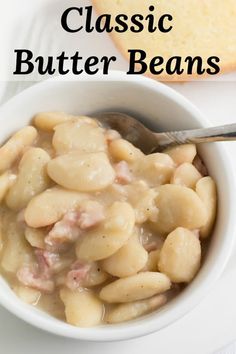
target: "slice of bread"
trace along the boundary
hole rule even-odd
[[[94,7],[98,14],[112,14],[112,25],[116,25],[115,20],[115,16],[119,14],[126,14],[130,17],[134,14],[141,14],[145,16],[150,15],[149,6],[153,5],[155,8],[154,14],[157,20],[164,14],[171,14],[173,17],[173,29],[167,33],[162,33],[158,30],[154,33],[149,33],[147,29],[139,33],[134,33],[130,31],[120,34],[114,31],[111,34],[117,46],[125,57],[129,58],[128,49],[140,49],[145,51],[147,55],[146,63],[149,63],[152,58],[156,56],[160,56],[164,58],[165,62],[172,56],[181,56],[183,60],[184,73],[180,75],[167,75],[166,71],[159,75],[154,75],[147,71],[147,75],[151,76],[159,80],[172,80],[183,81],[204,77],[205,75],[198,75],[194,65],[193,75],[187,75],[187,65],[184,60],[188,56],[194,57],[199,56],[203,58],[204,67],[208,67],[207,62],[208,57],[216,56],[220,58],[219,68],[221,73],[232,71],[236,69],[236,0],[160,0],[156,1],[144,0],[93,0]]]

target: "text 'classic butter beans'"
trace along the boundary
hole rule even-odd
[[[196,146],[192,144],[173,147],[163,152],[146,155],[139,149],[121,137],[117,131],[104,127],[96,120],[86,116],[73,115],[61,112],[38,112],[33,119],[33,126],[24,127],[0,147],[0,270],[21,300],[47,312],[51,315],[74,326],[89,327],[104,324],[115,324],[134,320],[151,312],[158,316],[159,309],[180,292],[197,274],[201,266],[202,252],[207,246],[206,239],[210,239],[214,225],[217,209],[217,189],[214,180],[207,174],[207,170],[197,152]]]

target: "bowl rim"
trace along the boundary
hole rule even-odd
[[[232,235],[236,232],[236,222],[234,225],[234,215],[232,206],[229,210],[227,226],[225,234],[227,236],[218,255],[217,261],[211,268],[208,278],[209,281],[202,281],[201,286],[189,294],[188,301],[180,302],[178,308],[171,308],[164,312],[161,324],[156,323],[155,319],[144,318],[142,323],[137,324],[130,322],[125,327],[120,329],[115,326],[105,326],[89,328],[82,328],[74,327],[65,323],[61,324],[61,321],[55,321],[53,326],[49,325],[47,318],[44,318],[37,313],[32,311],[32,305],[22,305],[21,301],[9,299],[5,293],[0,295],[0,304],[13,314],[32,325],[47,332],[66,337],[80,340],[101,342],[125,340],[136,338],[150,334],[166,327],[172,323],[183,317],[201,302],[209,290],[221,275],[229,259],[234,243],[234,239]],[[182,95],[164,84],[142,76],[135,75],[131,77],[120,71],[111,71],[109,75],[105,77],[100,73],[94,76],[81,75],[79,79],[75,76],[57,77],[48,79],[24,90],[9,100],[0,107],[0,114],[9,107],[29,94],[35,94],[38,90],[42,89],[51,83],[62,82],[75,81],[79,84],[85,82],[105,82],[109,81],[122,82],[132,82],[138,85],[151,89],[157,93],[161,93],[168,99],[181,106],[202,125],[207,127],[212,126],[196,106]],[[221,160],[225,162],[225,171],[227,182],[231,182],[231,196],[236,192],[235,173],[230,163],[228,153],[222,145],[218,149],[218,153],[222,156]],[[229,204],[232,205],[232,196]]]

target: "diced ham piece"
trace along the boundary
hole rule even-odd
[[[25,266],[20,269],[17,274],[19,281],[25,285],[36,289],[46,293],[49,293],[53,291],[55,286],[54,282],[52,279],[52,277],[56,272],[61,270],[62,262],[60,258],[59,254],[58,254],[41,249],[35,249],[35,255],[37,263],[34,267]]]
[[[54,287],[55,287],[54,281],[50,279],[46,279],[36,271],[32,269],[28,266],[23,266],[17,273],[17,277],[20,282],[26,286],[36,289],[45,293],[50,293],[54,291]]]
[[[114,167],[116,174],[116,181],[121,184],[127,184],[131,183],[132,179],[132,176],[130,171],[129,166],[126,161],[122,161],[118,163],[114,166]]]
[[[72,270],[69,271],[66,277],[66,285],[69,289],[74,290],[78,289],[81,285],[82,281],[85,280],[91,268],[91,265],[89,264],[85,264],[78,261],[71,266]]]
[[[88,201],[80,210],[78,218],[77,223],[80,228],[80,229],[84,230],[94,226],[101,222],[105,219],[104,209],[102,205],[100,203],[93,201]]]
[[[42,274],[44,278],[48,278],[49,279],[53,273],[57,271],[60,266],[60,258],[59,254],[50,252],[50,251],[40,249],[36,249],[38,250],[35,250],[35,254],[37,261],[40,274]]]
[[[80,231],[77,225],[76,226],[76,221],[78,217],[78,212],[72,211],[70,211],[64,215],[63,219],[54,224],[53,228],[51,230],[45,239],[45,243],[50,246],[52,246],[56,244],[60,244],[66,242],[71,242],[76,241],[79,235]]]
[[[72,226],[71,227],[76,225],[77,224],[78,216],[79,212],[74,210],[70,210],[72,211],[68,211],[64,216],[62,220],[66,223],[67,223],[68,226]]]
[[[97,202],[93,201],[88,201],[77,211],[70,211],[65,214],[62,220],[58,221],[53,227],[45,239],[46,244],[50,250],[60,252],[61,248],[63,251],[63,245],[67,243],[75,242],[81,235],[82,231],[96,225],[105,219],[104,211],[102,205]]]

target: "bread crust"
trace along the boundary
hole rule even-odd
[[[212,78],[213,76],[206,73],[205,73],[201,75],[197,74],[187,75],[189,74],[173,75],[163,74],[155,75],[148,71],[145,74],[145,76],[146,76],[159,81],[172,82],[185,82],[197,80],[201,81],[200,80],[208,78]],[[129,56],[128,53],[125,48],[122,44],[122,40],[119,39],[115,32],[114,32],[109,33],[109,34],[116,48],[127,61],[129,60]],[[227,64],[221,64],[220,67],[220,73],[216,75],[217,77],[234,71],[236,70],[236,56],[233,61],[231,63]],[[101,5],[102,0],[92,0],[92,4],[95,11],[98,15],[100,15],[105,12],[103,12]],[[235,26],[235,30],[236,32],[236,28]],[[112,1],[114,0],[109,0]],[[138,48],[141,49],[143,48]]]

